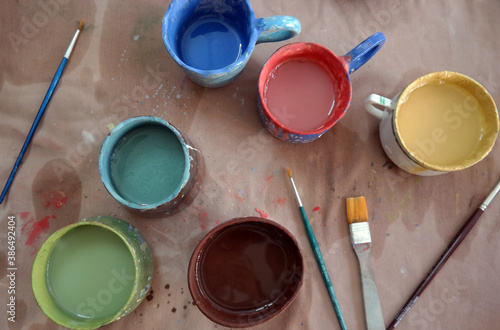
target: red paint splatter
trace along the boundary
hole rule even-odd
[[[267,177],[266,177],[265,181],[267,182],[271,181],[274,176],[275,175],[271,175]]]
[[[200,213],[199,217],[200,227],[204,230],[208,229],[207,228],[207,220],[208,216],[207,212],[202,212],[204,213]]]
[[[66,196],[65,192],[63,191],[59,191],[57,192],[53,192],[50,194],[50,198],[48,202],[44,205],[47,209],[50,205],[56,208],[59,208],[66,204],[70,196]]]
[[[33,219],[32,219],[24,225],[21,229],[21,232],[23,232],[29,224],[33,222],[35,220]]]
[[[285,205],[287,200],[284,196],[283,198],[278,198],[277,200],[273,201],[275,203],[281,205]]]
[[[254,209],[257,211],[262,218],[267,218],[268,216],[268,214],[258,208]]]
[[[22,220],[26,220],[29,214],[29,212],[22,212],[21,214],[20,212],[20,217]]]
[[[33,229],[28,238],[26,242],[26,245],[32,245],[38,237],[44,230],[49,228],[49,220],[56,217],[53,215],[51,216],[49,215],[47,216],[41,220],[33,223]]]
[[[216,225],[219,225],[220,223],[220,221],[218,219],[216,222]]]
[[[315,206],[317,207],[314,207],[313,212],[315,212],[320,211],[320,207],[319,206]]]

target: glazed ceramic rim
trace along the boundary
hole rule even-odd
[[[265,114],[275,125],[288,133],[305,136],[321,134],[330,129],[343,117],[349,108],[352,94],[352,88],[348,71],[341,58],[334,53],[329,49],[319,44],[310,42],[294,42],[281,47],[274,52],[264,64],[259,74],[258,81],[258,96],[262,109]],[[332,80],[336,81],[337,88],[335,97],[334,112],[334,116],[319,128],[311,131],[300,131],[289,128],[278,120],[270,111],[265,100],[266,88],[270,73],[278,67],[289,61],[303,59],[320,66]],[[311,58],[309,54],[313,54],[319,51],[330,58],[327,60],[334,59],[337,65],[342,68],[342,74],[345,75],[345,79],[339,80],[326,61],[319,61]],[[344,93],[350,95],[345,98],[338,98],[338,93]],[[273,62],[277,62],[276,57],[287,57],[284,61],[280,61],[276,64]],[[335,109],[340,106],[345,109],[337,114]],[[323,55],[322,59],[326,58]]]
[[[426,170],[433,170],[439,172],[448,172],[461,170],[473,166],[485,158],[490,152],[494,146],[499,129],[499,120],[497,107],[493,99],[486,88],[473,79],[465,75],[456,72],[448,71],[440,71],[427,74],[415,80],[406,87],[397,98],[397,102],[395,108],[392,122],[392,126],[396,139],[402,150],[411,160]],[[401,105],[405,102],[412,91],[417,88],[423,85],[436,81],[446,81],[450,83],[464,88],[469,91],[475,89],[474,97],[482,107],[484,115],[487,117],[485,121],[489,126],[481,146],[477,147],[473,155],[457,165],[439,165],[433,164],[421,159],[407,148],[403,138],[400,133],[398,122],[398,116]],[[477,98],[478,92],[481,93],[481,99]]]
[[[289,307],[296,298],[304,281],[305,267],[303,255],[301,248],[294,236],[283,226],[276,222],[268,219],[256,217],[241,217],[230,220],[217,226],[208,232],[198,243],[193,252],[188,265],[188,287],[195,303],[200,311],[208,318],[212,321],[220,325],[228,327],[241,328],[255,326],[263,323],[275,317]],[[296,251],[299,258],[301,269],[301,275],[299,283],[296,289],[286,302],[277,309],[271,311],[263,318],[250,323],[239,323],[235,321],[229,321],[210,313],[210,311],[198,303],[200,299],[206,300],[209,299],[202,294],[198,281],[198,262],[203,254],[206,244],[223,231],[233,226],[244,224],[255,224],[259,225],[263,224],[270,227],[282,233],[293,243],[293,247]],[[228,313],[237,317],[239,313]],[[193,274],[194,280],[190,274]]]
[[[246,7],[244,10],[248,12],[250,26],[247,26],[251,32],[249,36],[247,44],[239,57],[232,63],[222,68],[209,70],[205,69],[199,69],[188,65],[179,57],[176,45],[172,45],[166,29],[170,20],[175,21],[178,17],[172,17],[171,7],[174,5],[182,6],[183,1],[179,0],[173,0],[169,6],[162,20],[162,39],[167,50],[173,59],[183,68],[193,72],[199,75],[209,75],[213,76],[226,75],[228,71],[231,71],[239,67],[242,63],[246,63],[249,59],[254,49],[260,33],[255,27],[256,22],[256,18],[250,3],[248,0],[244,0],[241,2],[246,3]],[[186,11],[186,8],[181,8],[182,10]]]
[[[122,233],[108,225],[97,221],[88,221],[92,219],[98,219],[101,217],[92,217],[64,227],[58,230],[49,237],[42,245],[36,255],[33,263],[32,274],[32,288],[35,299],[46,316],[59,325],[72,329],[94,329],[110,323],[119,319],[124,315],[127,309],[136,299],[134,294],[139,288],[138,278],[139,264],[137,256],[132,249],[128,240]],[[58,307],[57,303],[53,300],[48,288],[47,281],[47,270],[49,261],[56,246],[59,241],[72,231],[83,226],[97,226],[107,230],[118,236],[124,243],[129,251],[134,263],[134,276],[133,287],[127,300],[119,311],[111,316],[99,319],[91,319],[79,318],[68,313]],[[67,318],[61,317],[64,314]]]
[[[116,126],[108,135],[102,144],[99,156],[99,169],[101,180],[109,193],[119,202],[123,205],[139,211],[147,211],[154,210],[176,198],[189,181],[192,159],[189,154],[188,145],[179,131],[172,125],[166,121],[160,118],[151,116],[140,116],[127,119]],[[185,162],[182,180],[180,184],[173,193],[157,202],[149,204],[141,204],[127,200],[119,193],[114,184],[110,169],[111,158],[115,151],[117,145],[126,134],[139,127],[146,125],[155,125],[162,126],[172,132],[177,138],[182,147]]]

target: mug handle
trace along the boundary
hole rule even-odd
[[[262,18],[257,19],[257,26],[261,33],[256,42],[256,44],[260,43],[269,42],[274,42],[286,40],[291,38],[299,34],[301,30],[301,25],[298,19],[290,16],[285,16],[279,15],[277,16],[273,16]]]
[[[344,55],[343,58],[349,66],[349,74],[353,73],[363,65],[385,44],[386,38],[383,33],[377,32],[366,39],[353,49]]]
[[[376,94],[370,94],[366,99],[364,103],[366,110],[371,114],[377,118],[381,120],[388,115],[389,112],[393,110],[393,104],[392,100]],[[382,106],[389,111],[387,111],[381,110],[374,105]]]

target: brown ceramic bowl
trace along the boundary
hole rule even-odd
[[[234,219],[218,226],[210,231],[197,245],[190,260],[188,272],[188,286],[194,301],[203,314],[215,323],[228,327],[250,327],[267,321],[280,313],[291,304],[303,282],[304,265],[301,251],[296,240],[284,227],[270,220],[252,217]]]

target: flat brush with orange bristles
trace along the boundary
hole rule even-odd
[[[385,328],[381,307],[375,282],[371,265],[371,238],[368,220],[368,215],[365,197],[351,197],[346,199],[346,203],[347,219],[349,224],[351,241],[359,262],[360,267],[364,306],[367,330],[384,330]]]

